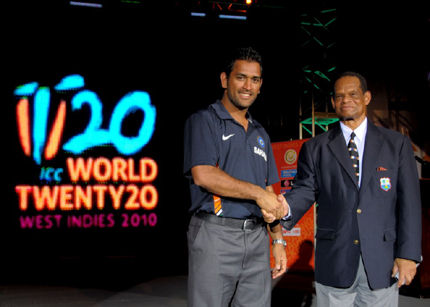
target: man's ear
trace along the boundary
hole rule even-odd
[[[365,104],[366,106],[369,105],[369,104],[371,100],[371,93],[372,92],[368,91],[364,93]]]
[[[222,72],[220,76],[221,84],[224,89],[227,89],[228,78],[226,73],[224,72]]]

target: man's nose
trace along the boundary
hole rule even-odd
[[[342,102],[347,102],[352,100],[352,98],[349,94],[345,94],[342,98]]]
[[[251,89],[252,85],[252,80],[248,78],[247,78],[244,83],[243,86],[243,87],[247,89]]]

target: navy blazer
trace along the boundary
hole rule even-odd
[[[292,189],[285,197],[291,209],[292,220],[281,222],[285,228],[291,229],[314,203],[317,202],[317,222],[315,258],[315,279],[319,284],[336,287],[349,287],[354,282],[359,264],[359,257],[361,253],[367,274],[370,287],[374,289],[387,288],[396,281],[390,277],[395,258],[404,258],[419,262],[421,255],[421,208],[418,173],[411,144],[407,137],[395,131],[376,126],[368,121],[368,125],[363,158],[361,188],[358,186],[340,124],[335,128],[311,139],[304,143],[299,154],[297,175]]]

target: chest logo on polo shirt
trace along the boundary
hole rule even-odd
[[[257,139],[258,142],[261,147],[264,148],[265,146],[265,144],[264,139],[260,136],[258,136]]]
[[[225,141],[229,139],[230,138],[236,134],[231,134],[227,136],[226,137],[223,133],[222,138],[222,140]]]
[[[266,162],[267,162],[267,157],[265,152],[263,152],[265,151],[261,149],[254,146],[254,153],[263,157]]]

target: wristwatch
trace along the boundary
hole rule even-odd
[[[276,239],[272,241],[272,244],[274,244],[278,243],[283,244],[284,248],[285,247],[287,246],[287,242],[285,240],[281,239]]]

